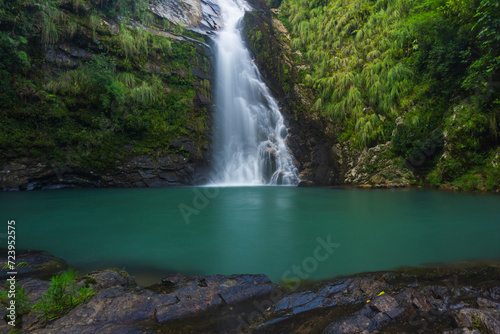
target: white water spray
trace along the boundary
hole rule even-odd
[[[243,0],[219,0],[222,15],[223,27],[215,39],[216,49],[216,121],[214,151],[214,183],[222,185],[240,185],[283,184],[294,185],[300,181],[285,142],[287,130],[277,104],[261,77],[243,42],[240,30],[240,23],[245,11],[251,9]]]

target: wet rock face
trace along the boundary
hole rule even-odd
[[[114,172],[103,175],[102,179],[106,185],[117,187],[156,187],[187,184],[192,184],[195,177],[195,169],[202,163],[197,155],[198,148],[191,139],[187,138],[181,140],[179,139],[172,142],[171,146],[185,153],[181,154],[172,154],[159,157],[139,156],[134,156],[128,159],[122,164],[116,166]]]
[[[347,144],[338,143],[333,148],[336,159],[343,173],[342,183],[347,184],[364,185],[372,187],[400,187],[409,186],[415,179],[413,172],[401,157],[396,159],[391,155],[392,145],[391,141],[386,143],[378,145],[374,147],[360,151],[351,149]]]
[[[220,10],[218,5],[214,2],[210,0],[158,0],[153,2],[149,6],[149,10],[155,14],[170,21],[174,24],[180,25],[184,27],[192,29],[201,33],[209,33],[217,30],[220,25]]]
[[[175,24],[178,24],[184,27],[191,27],[197,25],[202,17],[201,4],[199,0],[186,0],[182,1],[172,0],[163,0],[159,1],[156,1],[149,5],[149,9],[154,13],[159,16],[166,19]]]
[[[0,170],[0,190],[9,191],[43,189],[111,187],[155,187],[170,186],[196,183],[203,173],[206,162],[203,157],[208,155],[208,147],[199,148],[191,138],[182,138],[174,140],[171,144],[171,148],[179,152],[158,157],[151,157],[142,155],[132,156],[121,162],[117,161],[116,165],[112,171],[102,173],[98,171],[92,172],[80,169],[78,165],[55,166],[44,163],[32,158],[23,158],[17,161],[6,163]]]
[[[92,57],[91,53],[81,48],[63,43],[56,46],[47,46],[45,53],[45,60],[58,66],[63,66],[75,68],[84,62],[89,61]]]
[[[381,292],[390,288],[390,286],[382,282],[362,278],[360,279],[346,279],[336,280],[324,286],[316,292],[310,291],[306,291],[298,293],[293,293],[284,297],[274,305],[274,312],[285,315],[297,314],[315,309],[348,304],[353,304],[360,303],[367,299],[374,297]]]

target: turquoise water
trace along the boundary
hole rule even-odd
[[[245,273],[264,273],[275,281],[299,275],[291,272],[298,267],[303,278],[319,279],[365,271],[382,270],[440,262],[500,259],[500,197],[495,195],[481,195],[415,190],[368,190],[282,187],[236,187],[230,188],[109,189],[40,191],[9,193],[0,193],[0,212],[6,234],[8,219],[16,219],[18,248],[43,249],[63,258],[83,271],[113,266],[155,280],[173,272],[199,275]],[[327,241],[329,235],[333,245],[328,254],[317,238]],[[0,246],[5,247],[6,240],[3,234]]]

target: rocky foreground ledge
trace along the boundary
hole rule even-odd
[[[22,316],[22,333],[241,333],[435,333],[458,334],[500,333],[500,269],[488,266],[466,269],[418,269],[360,274],[348,277],[334,279],[314,284],[310,282],[286,282],[285,286],[276,285],[263,275],[244,275],[191,277],[178,274],[170,275],[157,284],[149,287],[138,286],[128,273],[115,269],[108,269],[89,273],[81,278],[79,285],[91,283],[96,295],[83,304],[76,307],[60,318],[46,323],[34,312]],[[61,269],[65,262],[44,253],[30,251],[36,257],[30,262],[30,253],[22,255],[29,264],[19,282],[26,290],[30,302],[35,303],[49,289],[49,282],[40,278]],[[9,333],[12,329],[4,320],[0,320],[0,332]],[[49,265],[43,266],[43,257],[47,259]],[[2,307],[0,317],[4,317],[6,310]]]

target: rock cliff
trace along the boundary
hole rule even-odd
[[[30,68],[20,72],[13,68],[11,75],[14,79],[12,97],[3,97],[19,102],[1,107],[7,116],[0,126],[4,134],[0,148],[0,190],[48,189],[70,187],[152,187],[195,183],[202,180],[210,152],[210,139],[213,71],[212,66],[213,60],[211,40],[204,35],[217,29],[219,8],[211,1],[169,1],[154,2],[136,18],[118,16],[110,9],[71,6],[63,2],[54,7],[61,29],[70,23],[74,25],[74,33],[60,35],[53,41],[41,45],[38,35],[29,36],[31,45],[24,53],[31,63]],[[39,12],[41,8],[18,8],[18,10]]]

